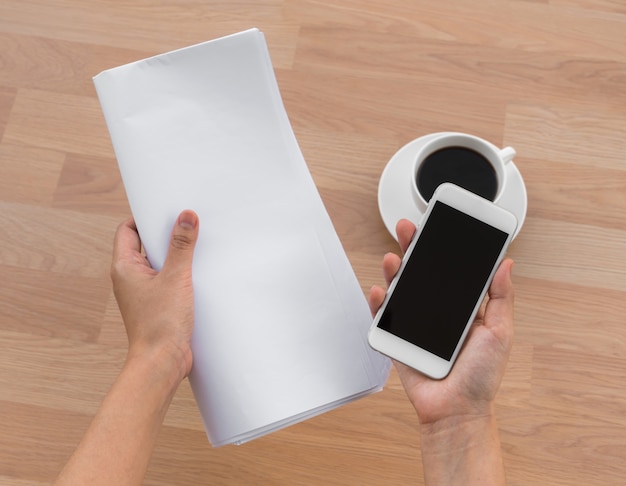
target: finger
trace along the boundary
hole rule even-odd
[[[485,311],[485,325],[503,325],[512,330],[513,322],[514,296],[514,291],[511,277],[514,263],[512,259],[505,259],[500,265],[495,275],[489,290],[489,299]]]
[[[383,274],[388,287],[397,273],[401,265],[401,260],[399,256],[393,253],[388,253],[384,256],[382,265],[383,269]]]
[[[172,231],[168,253],[163,267],[163,271],[174,271],[191,269],[193,254],[199,231],[199,222],[197,214],[190,210],[185,210],[180,214]]]
[[[514,291],[511,277],[514,264],[513,260],[507,257],[500,265],[495,275],[489,290],[489,295],[490,299],[498,299],[513,300],[514,296]]]
[[[398,237],[398,241],[401,249],[403,253],[406,251],[416,231],[416,227],[413,223],[406,219],[402,219],[397,222],[396,228],[396,233]]]
[[[475,318],[475,321],[479,321],[481,324],[484,318],[484,315],[487,302],[487,297],[485,297],[481,303],[481,304]]]
[[[383,302],[385,297],[385,290],[378,286],[373,286],[370,291],[368,302],[372,316],[376,314]]]
[[[114,239],[113,258],[113,262],[125,259],[131,259],[141,252],[141,243],[134,219],[130,217],[119,225],[116,231]]]

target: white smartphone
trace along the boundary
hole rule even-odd
[[[403,259],[399,270],[389,287],[385,300],[376,315],[368,334],[370,346],[382,353],[415,369],[432,378],[441,379],[447,376],[455,361],[497,269],[503,258],[516,230],[517,221],[514,215],[485,199],[450,183],[445,183],[438,188],[431,199],[423,218]]]

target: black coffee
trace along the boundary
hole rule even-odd
[[[417,187],[424,200],[429,201],[437,187],[443,183],[450,182],[492,201],[494,200],[497,192],[498,184],[496,172],[490,162],[484,157],[474,150],[458,146],[453,146],[440,149],[427,156],[420,166],[416,177]]]

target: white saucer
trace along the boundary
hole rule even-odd
[[[397,240],[395,229],[398,220],[405,218],[417,225],[421,220],[423,213],[417,206],[412,196],[412,189],[411,185],[413,164],[418,151],[425,142],[434,137],[441,135],[443,133],[434,133],[416,139],[410,142],[403,147],[390,159],[381,176],[378,189],[378,200],[379,210],[385,225],[390,234]],[[516,237],[523,225],[527,210],[527,195],[525,186],[522,176],[512,160],[507,166],[507,190],[499,199],[497,204],[513,213],[517,217],[518,225],[514,237]]]

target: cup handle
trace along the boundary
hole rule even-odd
[[[502,160],[504,165],[508,164],[515,156],[516,154],[516,150],[509,146],[504,148],[500,150],[499,155]]]

